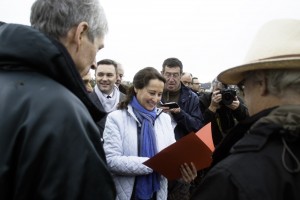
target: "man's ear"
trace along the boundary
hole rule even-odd
[[[258,83],[260,87],[259,89],[260,91],[260,95],[263,96],[267,95],[269,93],[268,88],[268,81],[266,77],[263,73],[259,73],[257,77],[258,77]]]
[[[87,34],[88,28],[89,27],[87,22],[82,22],[78,24],[76,28],[74,38],[77,48],[77,51],[81,45],[81,44],[83,40],[85,35],[87,38]]]

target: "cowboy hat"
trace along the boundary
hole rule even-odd
[[[296,69],[300,70],[300,20],[288,19],[280,19],[271,21],[262,26],[262,27],[256,36],[253,43],[249,50],[245,60],[245,64],[225,70],[218,75],[218,79],[223,83],[228,84],[237,84],[244,79],[245,75],[250,71],[258,70],[277,69]]]

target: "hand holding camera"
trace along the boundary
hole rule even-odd
[[[216,112],[217,109],[221,107],[220,106],[224,105],[228,107],[233,110],[234,110],[239,107],[240,102],[239,101],[236,95],[236,91],[234,89],[228,88],[224,88],[226,89],[217,90],[213,91],[211,99],[211,103],[209,108],[212,112]]]
[[[221,102],[222,104],[227,106],[232,104],[233,102],[236,98],[236,91],[233,89],[229,88],[225,88],[225,89],[220,90],[220,94],[222,95],[222,100]]]

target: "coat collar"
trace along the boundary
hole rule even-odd
[[[82,79],[79,74],[71,57],[64,46],[58,41],[48,37],[39,31],[29,26],[13,24],[4,24],[0,26],[0,55],[1,59],[0,64],[0,69],[5,70],[27,70],[36,71],[43,74],[65,86],[69,90],[80,99],[87,108],[95,121],[99,121],[105,114],[97,109],[97,108],[89,98]]]

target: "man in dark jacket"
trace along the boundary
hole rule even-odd
[[[115,199],[115,190],[113,180],[106,166],[106,160],[97,127],[94,121],[101,119],[104,115],[90,101],[81,77],[87,73],[95,58],[97,51],[103,47],[103,38],[107,31],[107,24],[105,16],[99,2],[95,0],[38,0],[32,5],[31,20],[32,27],[14,24],[4,24],[0,26],[0,199],[61,199],[65,200],[86,199]]]
[[[212,166],[197,189],[191,199],[204,199],[217,200],[221,199],[240,200],[247,200],[251,199],[260,200],[300,200],[300,89],[300,50],[299,46],[300,36],[300,20],[284,20],[274,20],[264,25],[258,33],[248,54],[246,64],[226,70],[219,74],[218,80],[227,84],[237,84],[244,93],[244,99],[248,109],[250,117],[238,124],[224,139],[214,152]]]
[[[179,108],[174,108],[167,111],[171,113],[172,120],[175,127],[174,131],[176,140],[181,138],[191,132],[195,132],[199,130],[203,125],[203,119],[202,114],[200,110],[199,103],[199,99],[197,95],[189,88],[184,85],[180,80],[181,75],[183,71],[183,67],[182,63],[179,59],[175,58],[168,58],[163,62],[162,69],[162,73],[166,80],[165,88],[163,93],[162,100],[163,103],[174,102],[178,103]]]
[[[203,125],[203,120],[199,105],[199,99],[197,95],[189,88],[184,85],[180,80],[183,70],[183,66],[181,61],[176,58],[168,58],[163,62],[162,69],[162,73],[166,80],[165,87],[162,98],[162,103],[172,102],[176,102],[179,106],[178,108],[167,109],[163,108],[165,111],[170,113],[172,120],[173,126],[175,127],[174,131],[176,140],[181,138],[192,132],[197,132]],[[184,200],[189,198],[189,192],[190,186],[179,181],[170,181],[168,187],[168,199],[170,200],[179,199]]]

